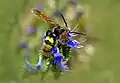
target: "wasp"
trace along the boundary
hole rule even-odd
[[[65,26],[62,26],[58,24],[52,20],[46,15],[42,12],[39,10],[34,8],[31,10],[33,14],[37,17],[38,17],[42,18],[45,22],[50,23],[53,27],[52,28],[52,32],[54,36],[55,34],[54,40],[56,41],[57,40],[58,41],[57,44],[58,49],[59,47],[60,53],[61,51],[64,57],[64,60],[67,61],[71,59],[71,48],[83,47],[84,46],[80,45],[80,43],[75,40],[73,40],[70,38],[74,35],[82,35],[86,36],[86,34],[84,33],[78,32],[74,32],[74,30],[76,27],[72,30],[69,28],[68,29],[68,25],[62,13],[59,12],[59,13],[62,18],[64,22]]]

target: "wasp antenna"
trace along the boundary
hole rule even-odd
[[[71,33],[83,35],[88,36],[84,33],[78,32],[69,32]]]
[[[76,25],[72,30],[71,32],[75,31],[75,30],[78,26],[80,24],[76,24]]]
[[[63,14],[59,12],[64,22],[66,27],[68,28],[67,22],[66,21],[63,15],[61,15]]]

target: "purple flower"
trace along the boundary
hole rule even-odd
[[[40,68],[36,67],[36,65],[31,64],[25,57],[25,65],[26,69],[28,72],[32,72],[39,71],[39,69]]]
[[[69,33],[68,32],[68,37],[70,40],[73,36],[77,36],[79,34]]]
[[[35,33],[37,31],[32,27],[30,26],[27,31],[29,35],[30,34]]]
[[[83,46],[79,44],[81,43],[75,40],[69,40],[67,44],[69,46],[73,48],[79,48],[83,47]]]
[[[39,3],[36,5],[37,10],[38,9],[44,8],[43,7],[43,5]]]
[[[43,37],[42,35],[43,40],[47,39],[46,38],[46,34],[45,33]]]
[[[70,3],[70,4],[75,5],[77,5],[78,1],[79,0],[71,0]]]
[[[55,16],[59,17],[60,15],[60,10],[57,9],[55,12]]]
[[[36,68],[39,70],[40,70],[41,66],[39,64]]]
[[[65,65],[64,61],[63,63],[63,58],[61,54],[60,53],[57,53],[55,54],[54,55],[55,58],[54,59],[54,64],[58,65],[59,67],[60,65],[60,70],[63,71],[68,71],[69,69],[67,65]]]
[[[70,33],[68,33],[68,38],[71,39],[72,38],[72,34]]]
[[[59,53],[59,49],[55,47],[52,48],[52,53],[55,54]]]
[[[29,62],[29,59],[31,55],[29,52],[25,55],[25,66],[27,71],[29,72],[33,72],[40,71],[42,62],[42,60],[41,56],[39,56],[39,60],[37,64],[34,65]]]
[[[20,43],[19,45],[21,48],[28,49],[28,47],[27,43]]]
[[[54,63],[57,65],[61,65],[62,60],[63,58],[61,54],[59,53],[55,53],[57,54],[54,54],[55,59],[54,57]]]
[[[61,71],[68,71],[69,70],[68,66],[62,63],[61,66]]]

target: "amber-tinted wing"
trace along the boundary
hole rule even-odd
[[[39,10],[34,8],[30,11],[35,15],[35,16],[40,17],[46,22],[51,24],[55,26],[60,26],[55,22],[53,21],[47,16]]]

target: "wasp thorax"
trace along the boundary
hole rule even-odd
[[[59,38],[59,42],[63,44],[67,44],[68,40],[68,32],[65,31],[61,33]]]

